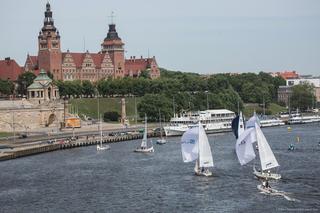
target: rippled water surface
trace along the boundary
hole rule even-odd
[[[0,162],[0,212],[7,212],[248,212],[305,211],[320,212],[320,147],[318,143],[320,139],[320,124],[308,125],[292,126],[292,132],[288,133],[287,127],[262,129],[281,166],[279,170],[283,177],[281,181],[270,183],[274,188],[290,193],[289,196],[299,201],[289,201],[280,196],[272,196],[259,193],[257,187],[259,183],[252,175],[252,163],[242,168],[237,160],[234,149],[235,139],[231,133],[216,135],[209,135],[209,140],[212,148],[215,166],[214,170],[214,177],[209,178],[193,176],[193,163],[183,163],[180,150],[179,137],[168,138],[168,143],[164,145],[155,145],[155,153],[151,154],[133,153],[140,140],[111,144],[111,150],[97,152],[95,146],[58,151],[9,161]],[[287,151],[288,145],[293,141],[298,149],[293,152]],[[296,143],[296,136],[300,136],[300,143]]]

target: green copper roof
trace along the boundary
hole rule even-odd
[[[34,80],[34,82],[39,81],[47,81],[52,82],[52,79],[48,77],[48,76],[45,70],[43,69],[42,68],[39,74]]]

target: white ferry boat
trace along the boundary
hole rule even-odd
[[[294,114],[292,114],[288,121],[288,124],[302,124],[307,123],[320,122],[320,116],[318,115],[307,115],[305,116],[298,113]]]
[[[189,128],[196,125],[200,121],[204,128],[207,133],[215,133],[222,132],[231,131],[231,124],[232,120],[235,116],[235,113],[226,109],[217,109],[215,110],[208,110],[196,112],[191,112],[183,114],[178,117],[171,118],[169,125],[164,127],[164,129],[166,136],[180,136]]]
[[[260,118],[260,123],[261,127],[265,127],[280,126],[285,125],[285,123],[281,120],[278,118],[262,118],[261,120]]]

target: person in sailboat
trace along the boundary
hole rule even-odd
[[[262,186],[267,189],[271,189],[271,187],[267,179],[266,179],[262,182]]]

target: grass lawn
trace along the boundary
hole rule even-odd
[[[70,100],[70,105],[69,110],[72,114],[72,110],[77,109],[80,116],[84,115],[88,116],[92,118],[97,118],[98,115],[97,110],[98,112],[97,98],[82,98],[80,99],[74,99]],[[116,111],[117,112],[121,115],[121,98],[101,98],[99,99],[100,105],[100,114],[104,115],[104,112],[112,111]],[[135,101],[133,97],[127,97],[125,98],[126,104],[126,112],[127,116],[131,121],[131,118],[134,118],[135,114]],[[140,99],[138,96],[136,99],[136,104],[138,105]]]
[[[258,115],[263,113],[263,107],[261,107],[257,104],[245,104],[243,112],[246,117],[250,117],[253,115],[254,109]],[[268,107],[267,105],[266,111],[266,114],[269,115],[275,115],[282,111],[287,111],[287,109],[286,108],[274,103],[270,103]]]
[[[0,139],[2,137],[6,137],[11,136],[14,134],[10,132],[0,132]]]

